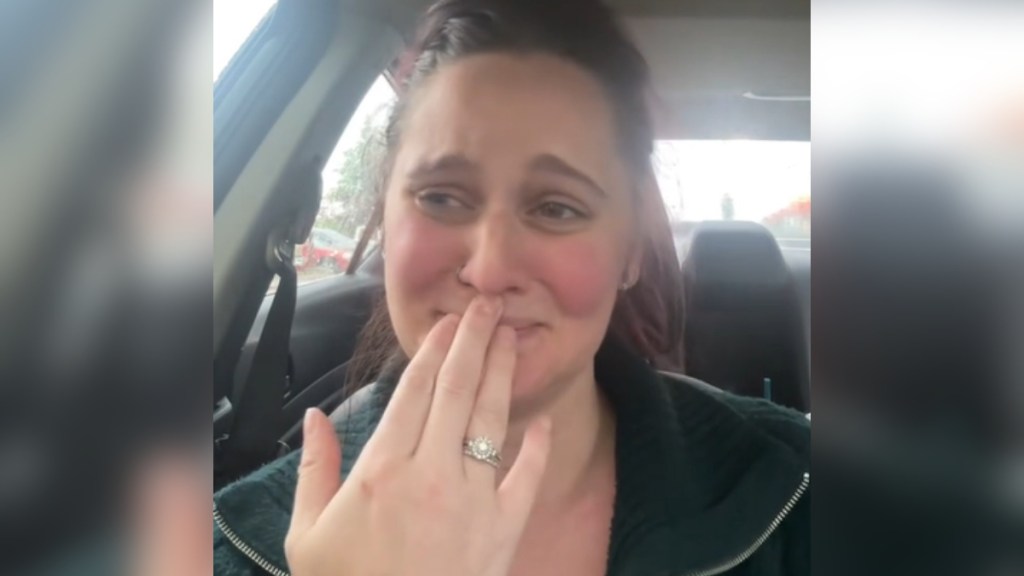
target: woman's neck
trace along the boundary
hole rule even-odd
[[[594,480],[602,476],[593,472],[614,464],[614,413],[599,390],[592,371],[588,370],[572,381],[565,384],[562,392],[541,410],[552,419],[552,442],[546,470],[536,500],[536,506],[542,508],[559,508],[572,503],[589,492]],[[502,457],[511,465],[515,460],[526,428],[537,414],[511,421]]]

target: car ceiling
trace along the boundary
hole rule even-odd
[[[810,0],[612,0],[611,4],[622,13],[634,38],[650,64],[654,86],[654,107],[658,137],[665,139],[733,139],[810,140],[810,103],[807,99],[810,94]],[[751,99],[747,94],[775,99]]]
[[[810,0],[607,0],[624,17],[628,29],[649,62],[654,86],[653,105],[658,139],[701,139],[810,140]],[[368,10],[385,19],[409,38],[419,13],[431,2],[424,0],[356,0]]]
[[[810,11],[810,0],[607,0],[616,10],[625,15],[659,16],[749,18],[775,18],[808,19]]]

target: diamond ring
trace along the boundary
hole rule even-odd
[[[464,455],[479,461],[487,463],[496,468],[500,466],[501,457],[499,452],[492,441],[484,435],[472,438],[468,438],[464,441],[463,448]]]

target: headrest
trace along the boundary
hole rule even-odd
[[[724,221],[701,222],[694,230],[683,264],[684,275],[687,280],[690,296],[702,299],[710,295],[751,295],[775,293],[792,285],[791,275],[778,244],[769,230],[762,225],[752,222]]]

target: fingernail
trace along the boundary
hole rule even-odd
[[[313,414],[316,408],[308,408],[305,412],[303,422],[303,435],[306,437],[310,436],[315,426],[315,418]]]
[[[495,300],[489,297],[481,296],[478,306],[481,313],[485,316],[489,317],[495,315],[497,310],[497,306]]]
[[[503,300],[499,297],[488,297],[485,304],[487,310],[489,314],[496,316],[501,315]]]

